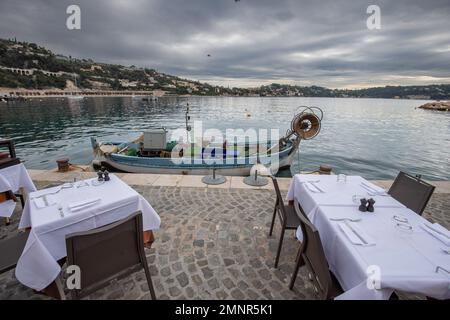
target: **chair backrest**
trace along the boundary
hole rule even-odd
[[[18,158],[3,158],[5,159],[0,159],[0,169],[2,169],[16,165],[21,163],[20,159]]]
[[[415,177],[403,172],[399,172],[394,182],[390,188],[388,192],[395,199],[400,202],[407,207],[422,216],[422,214],[430,198],[434,191],[435,187],[425,182],[418,177]]]
[[[76,298],[80,298],[87,295],[108,284],[111,279],[120,274],[135,271],[136,267],[143,264],[143,241],[142,212],[137,212],[124,219],[119,221],[93,230],[66,235],[67,257],[68,266],[75,265],[79,267],[81,272],[81,288],[72,290],[72,297]]]
[[[300,224],[303,234],[303,248],[302,257],[305,263],[312,275],[312,280],[314,283],[320,297],[324,299],[328,299],[332,297],[330,295],[333,283],[319,234],[318,230],[315,227],[303,214],[299,214]],[[295,199],[294,204],[296,210],[299,210],[299,203]]]
[[[270,176],[272,180],[276,194],[276,199],[277,197],[276,204],[276,205],[279,211],[282,215],[283,220],[284,224],[287,220],[287,215],[285,211],[284,205],[284,201],[281,194],[278,183],[276,177],[272,176]]]

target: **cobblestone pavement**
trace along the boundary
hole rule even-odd
[[[277,221],[273,236],[269,238],[268,234],[275,197],[274,192],[270,190],[253,190],[188,188],[170,187],[134,187],[150,202],[162,218],[161,230],[155,233],[156,239],[151,249],[145,249],[158,299],[316,299],[313,287],[308,279],[306,269],[301,267],[294,289],[289,291],[288,286],[298,246],[292,231],[286,233],[278,269],[273,268],[279,233],[279,221]],[[125,278],[113,281],[109,286],[91,295],[87,299],[149,299],[148,286],[143,272],[138,272]],[[20,284],[14,277],[14,270],[0,276],[0,299],[49,299]],[[423,216],[450,227],[450,194],[434,194]],[[0,239],[8,237],[16,232],[20,214],[15,212],[11,225],[6,227],[2,221],[0,228]],[[422,297],[400,293],[400,298],[413,299]]]

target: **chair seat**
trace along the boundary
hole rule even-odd
[[[289,229],[297,229],[300,224],[300,220],[293,206],[287,205],[289,206],[285,206],[286,216],[287,219],[286,224],[286,228]]]
[[[330,289],[330,293],[329,296],[333,298],[333,299],[338,296],[345,292],[344,291],[341,286],[334,274],[334,273],[330,271],[330,275],[332,280],[332,285]]]
[[[12,269],[16,266],[17,262],[21,255],[25,246],[29,233],[28,231],[24,232],[20,232],[15,236],[11,238],[4,240],[0,241],[0,273],[2,273]]]

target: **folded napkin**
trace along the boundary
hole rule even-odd
[[[434,237],[442,242],[447,246],[450,247],[450,231],[449,231],[442,226],[436,223],[432,224],[428,222],[423,223],[419,226],[425,231]]]
[[[81,201],[75,202],[70,203],[68,206],[69,210],[73,212],[75,212],[98,203],[101,199],[99,198],[89,198],[91,199],[86,199]]]
[[[382,188],[372,184],[364,183],[366,182],[361,182],[361,187],[362,187],[371,195],[385,195],[387,194],[385,190]]]
[[[347,222],[339,222],[338,224],[340,228],[350,241],[352,244],[364,246],[371,246],[375,245],[375,244],[374,240],[361,229],[360,228],[356,226],[356,224],[349,222],[345,221]]]
[[[305,182],[304,184],[307,189],[311,192],[316,193],[322,193],[314,184],[309,182]]]
[[[37,208],[40,209],[50,206],[55,205],[57,202],[54,197],[50,195],[45,195],[47,196],[43,196],[35,198],[33,200],[34,203]]]

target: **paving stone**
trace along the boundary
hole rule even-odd
[[[217,279],[215,278],[213,278],[208,281],[208,285],[211,290],[215,290],[215,289],[219,288],[219,283]]]
[[[245,297],[244,293],[239,289],[236,288],[232,290],[230,294],[231,294],[232,298],[236,300],[243,300]]]
[[[161,276],[166,277],[170,275],[171,273],[171,271],[169,267],[165,267],[160,270]]]
[[[249,299],[254,300],[258,299],[260,298],[259,294],[255,291],[251,289],[248,289],[246,292],[247,295]]]
[[[181,294],[181,290],[178,287],[174,286],[169,288],[169,292],[170,296],[175,297],[176,297]]]
[[[173,264],[172,265],[172,269],[176,272],[181,271],[183,267],[182,263],[181,262],[177,262]]]
[[[216,297],[218,300],[222,300],[226,299],[229,295],[223,290],[220,290],[216,292]]]
[[[214,275],[212,270],[208,267],[204,267],[206,268],[202,268],[201,270],[205,279],[209,279],[210,278]]]
[[[200,286],[203,282],[202,278],[197,274],[196,274],[191,277],[193,282],[194,282],[196,286]]]
[[[262,269],[258,271],[258,273],[261,277],[262,279],[266,280],[270,280],[272,277],[271,273],[266,269]]]
[[[183,258],[184,263],[189,264],[189,263],[193,263],[195,260],[194,256],[190,255],[191,256],[187,256]]]
[[[237,287],[243,291],[245,291],[245,289],[246,289],[250,286],[244,281],[242,280],[237,283]]]
[[[208,256],[208,262],[209,266],[214,268],[215,267],[223,266],[222,260],[219,256],[215,254],[212,254]]]
[[[194,240],[193,243],[194,246],[199,247],[204,247],[204,240]]]
[[[182,273],[177,275],[176,277],[181,287],[184,287],[188,285],[189,281],[189,279],[185,272]]]
[[[204,250],[197,250],[193,253],[195,254],[195,258],[197,259],[201,259],[205,257],[205,255],[203,251]]]
[[[257,269],[262,267],[262,264],[260,260],[258,259],[251,259],[250,262],[250,266],[256,269]]]
[[[224,261],[225,266],[229,266],[234,264],[236,262],[232,259],[226,258],[223,259]]]
[[[281,291],[283,289],[283,285],[282,285],[278,282],[274,280],[272,280],[269,284],[271,288],[275,290],[276,291]]]
[[[187,298],[191,298],[190,299],[194,297],[195,293],[196,292],[192,289],[194,288],[189,287],[188,286],[185,290]]]
[[[257,276],[256,272],[254,271],[253,267],[249,266],[244,266],[242,270],[245,276],[247,276],[249,278],[253,278]]]
[[[251,284],[252,282],[252,284],[255,288],[256,289],[258,290],[263,288],[264,286],[264,284],[259,280],[252,280]]]
[[[197,271],[197,267],[194,263],[190,263],[192,264],[187,265],[187,269],[189,273],[193,273]]]
[[[197,260],[197,265],[201,267],[208,265],[208,261],[206,260],[199,260],[198,262]]]
[[[235,287],[235,283],[229,278],[227,278],[223,280],[223,283],[227,289],[230,289]]]

